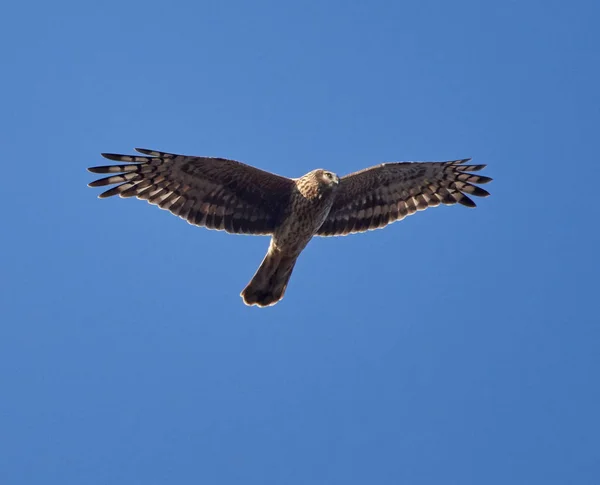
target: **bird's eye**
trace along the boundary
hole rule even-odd
[[[325,174],[327,178],[331,180],[332,178],[332,174],[330,172],[326,172]]]

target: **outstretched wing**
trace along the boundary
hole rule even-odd
[[[294,185],[292,180],[231,160],[217,158],[185,156],[142,149],[135,150],[147,156],[132,156],[113,154],[101,154],[107,159],[128,163],[119,165],[90,167],[89,172],[113,174],[88,184],[93,187],[119,184],[99,195],[100,199],[117,195],[123,197],[138,197],[169,211],[195,225],[242,234],[271,234],[279,223],[283,210],[287,205]]]
[[[467,173],[482,170],[486,165],[463,165],[471,159],[465,159],[447,162],[409,162],[387,163],[376,166],[342,177],[333,206],[327,218],[316,234],[322,236],[345,235],[380,228],[421,210],[443,204],[449,205],[459,203],[468,207],[475,207],[475,203],[465,194],[484,197],[490,193],[474,185],[490,182],[491,178]]]

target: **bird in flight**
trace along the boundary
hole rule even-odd
[[[267,254],[254,276],[241,293],[244,303],[261,307],[273,305],[282,299],[298,257],[313,236],[339,236],[381,228],[416,212],[442,204],[449,205],[458,203],[468,207],[476,207],[468,195],[486,197],[489,193],[476,185],[491,182],[491,178],[471,173],[483,169],[486,165],[468,165],[469,159],[440,162],[406,162],[384,163],[341,177],[327,170],[316,169],[297,179],[284,177],[229,159],[180,155],[144,149],[135,150],[145,156],[102,153],[102,157],[122,164],[91,167],[90,172],[111,175],[89,183],[90,187],[115,185],[98,196],[104,198],[116,195],[143,199],[186,220],[191,224],[236,234],[269,235],[271,239]]]

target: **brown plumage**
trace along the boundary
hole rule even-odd
[[[442,162],[403,162],[382,164],[339,178],[333,172],[317,169],[298,179],[289,179],[231,160],[217,158],[185,156],[142,149],[135,150],[147,156],[103,154],[105,158],[127,164],[94,167],[87,169],[94,173],[113,174],[88,184],[92,187],[116,185],[101,194],[101,198],[116,195],[144,199],[196,225],[238,234],[272,235],[268,252],[256,273],[241,295],[246,305],[271,306],[283,298],[290,277],[298,257],[313,236],[336,236],[376,229],[424,209],[442,204],[461,204],[471,208],[476,205],[467,195],[484,197],[490,194],[476,185],[490,182],[491,178],[470,173],[483,169],[486,165],[465,165],[470,159]]]

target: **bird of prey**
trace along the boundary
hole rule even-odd
[[[116,195],[144,199],[186,220],[191,224],[238,234],[269,235],[271,239],[267,254],[254,276],[241,294],[245,304],[263,307],[273,305],[282,299],[298,257],[313,236],[339,236],[381,228],[418,211],[443,204],[450,205],[458,203],[468,207],[476,207],[468,195],[484,197],[490,193],[475,185],[490,182],[491,178],[470,173],[483,169],[486,165],[468,165],[469,159],[440,162],[407,162],[385,163],[341,177],[329,171],[318,168],[297,179],[284,177],[229,159],[180,155],[144,149],[136,149],[144,157],[103,153],[103,157],[123,164],[91,167],[90,172],[111,175],[90,183],[90,187],[116,185],[98,196],[102,198]]]

